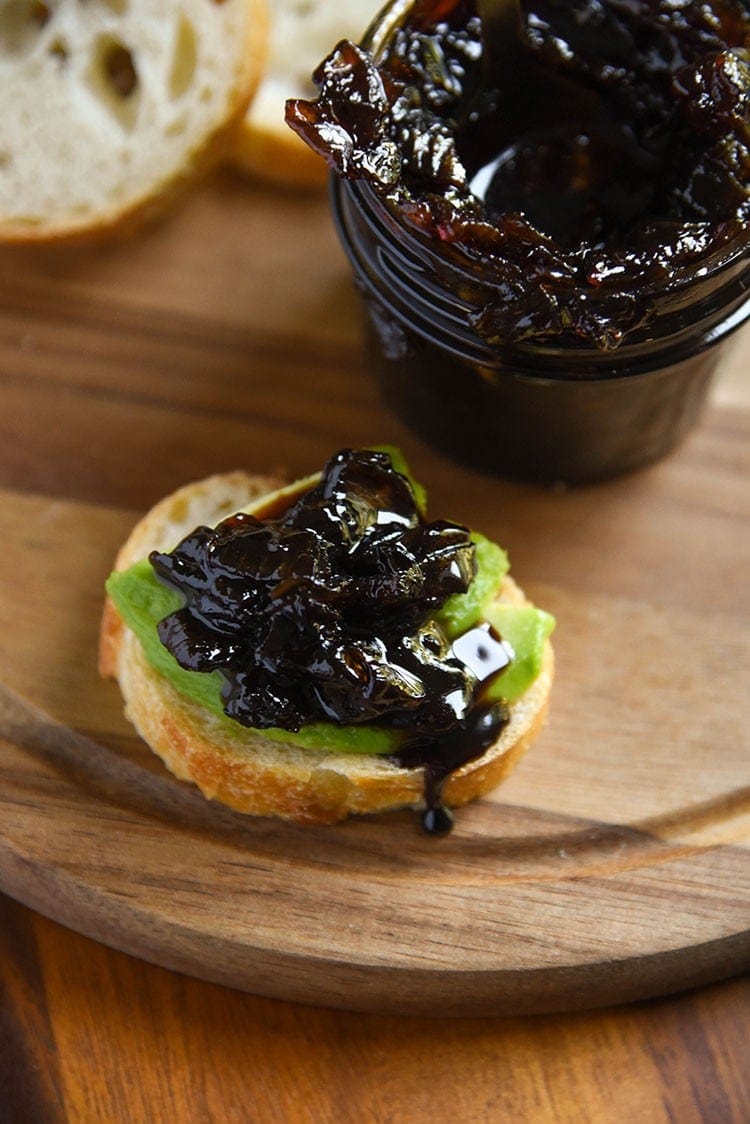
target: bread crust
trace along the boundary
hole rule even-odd
[[[109,207],[104,207],[84,217],[72,215],[35,215],[33,220],[18,220],[0,213],[0,242],[20,246],[42,244],[93,244],[107,237],[126,238],[143,224],[158,217],[178,200],[188,186],[225,159],[230,138],[242,122],[262,78],[267,52],[269,18],[266,0],[243,0],[247,9],[245,38],[233,51],[233,82],[227,93],[227,106],[223,118],[217,121],[186,150],[181,165],[157,175],[138,192]]]
[[[240,172],[273,185],[297,190],[320,191],[328,180],[328,167],[325,160],[314,152],[285,124],[284,107],[287,98],[315,96],[310,75],[342,38],[360,39],[381,7],[382,0],[351,0],[346,4],[337,4],[332,0],[310,0],[304,5],[285,0],[278,0],[271,8],[270,44],[267,67],[256,98],[230,138],[226,159]]]
[[[233,131],[227,147],[227,160],[238,172],[274,185],[302,192],[320,192],[328,180],[328,167],[324,159],[315,153],[294,133],[282,123],[281,127],[261,123],[250,114],[243,117]]]
[[[149,664],[135,635],[125,626],[108,598],[102,620],[99,660],[101,674],[118,679],[128,719],[176,777],[195,783],[206,798],[214,799],[240,812],[274,816],[309,824],[335,823],[353,813],[373,813],[421,803],[423,791],[423,768],[403,768],[382,756],[330,753],[274,741],[214,715],[182,695]],[[125,569],[153,549],[168,549],[200,523],[212,524],[281,485],[278,480],[231,472],[184,487],[160,502],[138,523],[116,558],[115,569]],[[540,732],[545,722],[554,671],[553,649],[547,641],[541,673],[528,691],[511,706],[511,719],[494,745],[478,759],[467,763],[449,777],[443,793],[445,804],[456,808],[486,793],[503,781]],[[498,596],[501,601],[523,603],[527,598],[511,578],[506,578]]]

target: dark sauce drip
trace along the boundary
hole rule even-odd
[[[443,786],[452,772],[483,754],[497,739],[509,718],[507,706],[502,701],[474,707],[457,729],[439,739],[417,737],[410,739],[393,758],[397,763],[408,768],[424,766],[424,790],[425,810],[422,817],[422,825],[429,834],[444,835],[452,828],[452,815],[442,802]]]
[[[482,58],[482,32],[475,5],[464,0],[421,0],[408,24],[396,31],[378,65],[362,50],[345,41],[317,68],[318,102],[289,101],[286,121],[344,178],[366,180],[405,224],[438,245],[446,263],[481,272],[493,297],[472,319],[473,328],[492,345],[555,337],[611,349],[653,319],[658,303],[739,242],[744,254],[750,250],[750,14],[743,0],[674,5],[670,0],[521,0],[521,44],[505,74],[489,77]]]
[[[406,767],[425,767],[426,828],[437,833],[447,830],[449,815],[441,806],[442,786],[452,771],[486,751],[509,718],[505,705],[482,702],[488,687],[509,664],[513,653],[486,622],[450,642],[433,617],[451,594],[466,592],[475,572],[474,546],[467,528],[447,522],[423,520],[408,480],[394,471],[385,453],[344,450],[328,461],[319,484],[296,498],[282,512],[269,507],[264,520],[239,512],[212,529],[199,526],[170,553],[153,552],[149,558],[160,580],[183,595],[185,605],[159,622],[159,638],[183,668],[200,672],[220,671],[223,682],[222,698],[226,715],[246,727],[298,731],[306,722],[325,721],[349,725],[370,723],[405,730],[405,740],[393,759]]]
[[[452,815],[442,802],[443,787],[450,774],[463,765],[480,756],[495,742],[509,719],[508,707],[503,701],[489,702],[484,701],[488,689],[500,673],[507,668],[512,658],[512,653],[489,623],[484,622],[459,636],[453,643],[451,652],[477,680],[472,706],[455,728],[439,738],[418,735],[409,739],[393,758],[404,767],[424,766],[424,788],[425,810],[421,821],[428,834],[445,835],[452,828]]]

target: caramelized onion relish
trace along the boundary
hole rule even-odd
[[[298,731],[303,724],[322,720],[345,725],[369,723],[405,730],[405,739],[395,757],[400,765],[425,767],[426,828],[437,833],[449,829],[450,815],[440,806],[440,791],[447,774],[486,751],[509,719],[505,702],[483,701],[483,693],[511,662],[512,650],[485,621],[451,641],[433,617],[451,595],[467,592],[475,573],[475,548],[467,529],[454,523],[424,520],[408,480],[393,469],[389,455],[380,452],[343,450],[328,461],[318,485],[296,499],[286,511],[266,520],[238,512],[214,528],[198,527],[170,553],[153,552],[149,559],[159,580],[184,596],[184,605],[158,623],[159,638],[183,668],[199,672],[220,671],[225,714],[246,727]]]
[[[745,0],[520,0],[517,48],[496,74],[485,56],[481,21],[471,0],[422,0],[410,6],[408,20],[396,27],[377,58],[344,40],[314,73],[321,94],[316,102],[289,101],[286,120],[341,178],[366,184],[388,206],[394,222],[426,238],[438,257],[434,269],[447,290],[455,285],[449,268],[458,264],[476,274],[484,287],[470,326],[492,345],[560,338],[608,351],[659,316],[666,301],[726,256],[747,255],[750,244],[750,14]],[[454,293],[464,300],[467,280]]]

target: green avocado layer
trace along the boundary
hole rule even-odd
[[[540,671],[545,643],[554,626],[554,617],[532,606],[493,603],[495,594],[509,568],[507,555],[500,547],[478,534],[471,534],[476,546],[476,574],[468,592],[450,596],[435,617],[449,638],[454,639],[481,620],[488,620],[514,649],[515,656],[509,668],[495,681],[489,697],[514,701],[527,690]],[[144,559],[124,571],[112,573],[105,586],[120,616],[138,638],[148,662],[180,692],[211,712],[236,731],[239,726],[224,714],[221,698],[222,678],[219,672],[204,673],[184,670],[158,638],[157,623],[183,605],[183,596],[160,583],[148,559]],[[396,749],[405,736],[403,731],[373,726],[339,726],[332,723],[321,722],[306,725],[296,734],[279,728],[259,731],[266,738],[324,751],[363,754],[388,754]]]

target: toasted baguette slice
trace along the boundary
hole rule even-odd
[[[271,9],[269,57],[263,79],[247,114],[234,133],[228,152],[229,161],[243,172],[268,181],[299,187],[320,187],[326,182],[327,166],[285,123],[284,112],[286,98],[311,96],[315,91],[310,76],[319,63],[343,37],[359,41],[382,4],[382,0],[351,0],[347,3],[337,3],[333,0],[274,0]]]
[[[423,768],[402,769],[384,757],[316,751],[271,741],[238,725],[235,730],[177,691],[147,662],[140,643],[107,601],[102,625],[100,648],[100,672],[119,680],[127,715],[143,738],[178,778],[193,781],[205,795],[242,812],[277,816],[303,823],[333,823],[353,813],[366,813],[419,804],[422,796]],[[199,524],[211,525],[277,487],[281,482],[233,472],[184,487],[154,507],[135,528],[116,559],[116,569],[124,569],[147,555],[152,549],[169,550]],[[548,641],[541,675],[511,709],[511,718],[498,741],[482,757],[462,767],[450,777],[443,792],[446,804],[460,806],[491,790],[504,779],[540,731],[544,723],[553,675],[553,651]],[[522,604],[526,597],[512,579],[506,578],[500,592],[500,599]]]
[[[266,0],[162,0],[92,0],[86,3],[57,0],[5,0],[0,6],[0,87],[3,92],[3,112],[0,121],[0,240],[22,242],[47,241],[100,234],[167,201],[172,189],[223,152],[223,139],[245,112],[259,80],[265,57],[267,23]]]

